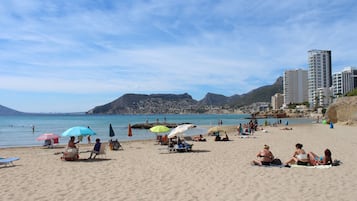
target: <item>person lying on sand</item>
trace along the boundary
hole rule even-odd
[[[321,156],[321,157],[314,153],[309,151],[308,156],[310,164],[314,166],[319,165],[325,165],[332,164],[331,151],[329,149],[325,149],[324,154],[324,156]]]
[[[201,133],[199,136],[196,136],[192,139],[195,141],[206,141],[206,140],[202,135]]]

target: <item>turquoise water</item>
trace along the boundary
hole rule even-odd
[[[235,114],[188,114],[182,115],[176,114],[168,114],[164,115],[27,115],[5,116],[0,116],[0,147],[34,146],[44,144],[40,141],[36,141],[36,138],[43,133],[54,133],[59,135],[69,128],[75,126],[89,126],[98,134],[92,137],[92,143],[97,138],[101,138],[102,141],[109,141],[109,124],[111,123],[116,134],[115,138],[121,141],[155,139],[155,135],[148,130],[142,129],[133,129],[133,137],[127,137],[128,124],[144,123],[147,121],[152,123],[157,121],[162,122],[174,123],[192,123],[198,126],[188,131],[188,135],[202,134],[206,133],[209,126],[216,126],[219,120],[222,120],[223,125],[236,125],[249,122],[249,115]],[[290,124],[311,123],[311,119],[281,119],[284,124],[287,120]],[[271,123],[275,123],[278,119],[259,119],[257,123],[263,124],[265,120]],[[69,138],[60,138],[60,144],[66,144]],[[85,138],[83,143],[88,143]],[[35,128],[33,133],[32,126]]]

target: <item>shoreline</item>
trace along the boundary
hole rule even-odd
[[[293,130],[281,130],[285,125],[274,127],[262,127],[269,132],[257,131],[252,138],[242,138],[233,132],[227,133],[232,141],[222,142],[215,142],[213,136],[205,136],[207,142],[188,142],[193,144],[193,151],[182,153],[170,153],[166,146],[156,145],[155,140],[143,140],[120,142],[125,150],[115,151],[107,150],[106,155],[93,160],[87,160],[89,153],[81,153],[79,161],[62,161],[57,153],[62,149],[49,149],[41,147],[5,148],[1,149],[1,157],[20,157],[19,161],[14,161],[14,166],[6,167],[0,166],[3,177],[0,181],[1,192],[0,197],[5,200],[15,200],[44,201],[49,199],[49,195],[54,199],[59,201],[75,199],[80,200],[156,200],[161,201],[173,199],[220,201],[232,200],[283,201],[298,197],[303,200],[323,201],[328,200],[353,200],[357,194],[355,190],[357,183],[357,163],[354,152],[357,139],[355,132],[356,127],[336,124],[333,130],[328,125],[318,124],[289,125]],[[325,148],[330,148],[332,152],[332,158],[342,160],[342,165],[325,169],[291,168],[280,168],[251,166],[250,163],[264,144],[268,144],[275,157],[279,158],[283,162],[289,159],[294,150],[294,145],[299,142],[303,144],[305,150],[321,154]],[[93,145],[80,145],[80,150],[92,149]],[[234,126],[227,126],[233,130]]]

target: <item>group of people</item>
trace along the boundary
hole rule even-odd
[[[249,135],[254,134],[255,131],[257,131],[258,125],[258,123],[256,119],[253,120],[255,121],[251,120],[250,120],[248,124],[243,124],[242,126],[241,122],[237,128],[238,135]]]
[[[79,157],[79,152],[77,147],[76,144],[77,144],[81,141],[75,141],[75,137],[73,136],[71,136],[69,141],[68,142],[66,150],[65,150],[63,158],[66,160],[77,160]],[[98,139],[97,137],[96,142],[93,148],[94,149],[89,152],[91,153],[88,159],[95,159],[95,158],[100,151],[101,143],[99,137]],[[93,155],[94,153],[94,157]]]
[[[285,166],[288,167],[293,164],[302,165],[306,165],[304,166],[310,165],[314,166],[319,165],[327,165],[332,164],[332,159],[331,155],[332,155],[331,151],[329,149],[325,149],[324,151],[324,155],[323,156],[319,156],[316,154],[312,152],[308,152],[308,153],[303,149],[303,145],[299,143],[298,142],[295,146],[295,150],[291,158],[284,163]],[[260,151],[259,151],[257,155],[258,159],[252,161],[252,164],[261,166],[262,165],[269,165],[273,162],[274,158],[274,154],[270,151],[270,147],[268,145],[264,145],[264,148]]]

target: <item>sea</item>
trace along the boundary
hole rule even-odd
[[[248,114],[151,114],[147,115],[142,114],[138,115],[96,115],[74,114],[37,114],[27,115],[8,115],[0,116],[0,148],[13,147],[42,146],[44,142],[35,139],[43,133],[52,133],[60,135],[69,128],[76,126],[88,126],[97,133],[91,138],[92,142],[98,137],[102,141],[106,141],[110,140],[109,133],[109,124],[112,124],[115,134],[112,139],[117,139],[121,141],[142,140],[155,139],[157,135],[146,129],[132,129],[132,136],[128,137],[128,125],[138,124],[147,122],[150,123],[162,122],[179,124],[184,123],[191,123],[196,125],[196,127],[187,131],[185,135],[192,135],[205,134],[210,127],[218,125],[218,122],[222,122],[222,125],[237,125],[247,123],[250,121]],[[311,123],[312,119],[300,118],[294,119],[288,118],[284,119],[269,118],[265,119],[258,119],[258,124],[261,125],[266,121],[271,124],[276,123],[280,121],[284,124],[302,124]],[[68,141],[68,137],[60,137],[59,144],[66,144]],[[87,139],[83,138],[83,143],[87,143]]]

